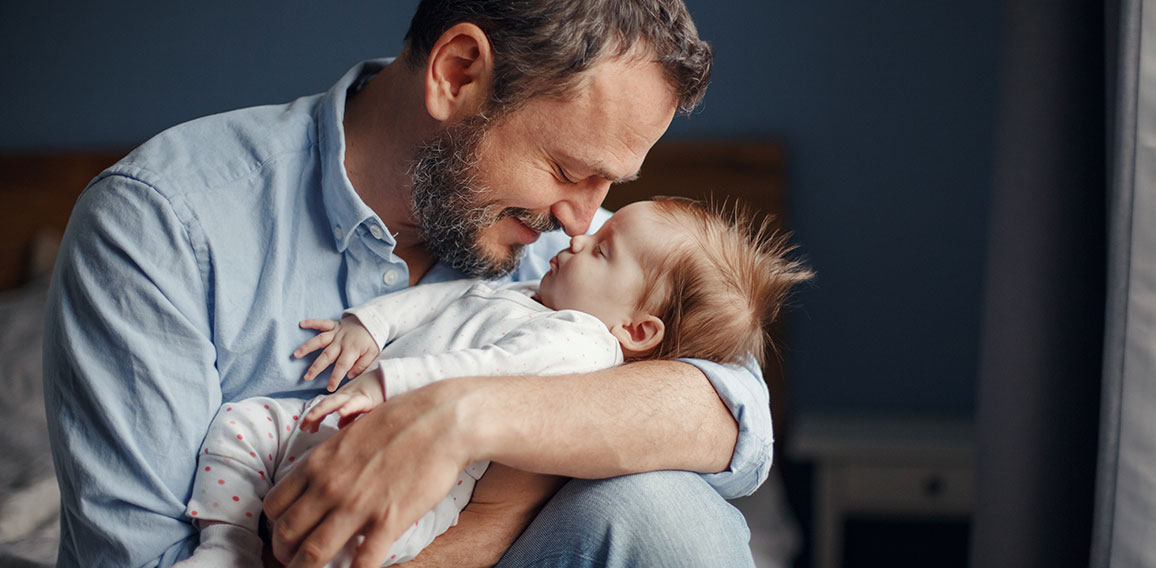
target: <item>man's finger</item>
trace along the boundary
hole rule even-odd
[[[341,550],[357,533],[365,521],[358,515],[345,514],[339,515],[330,514],[301,542],[287,568],[319,568],[324,566],[338,554]]]
[[[365,535],[365,539],[358,548],[351,568],[375,568],[382,565],[388,559],[387,557],[397,536],[392,534],[384,522],[374,522]]]
[[[306,486],[306,480],[300,467],[289,475],[277,482],[264,498],[263,509],[270,522],[275,522],[281,519],[291,505],[301,496]]]

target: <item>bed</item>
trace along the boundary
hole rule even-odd
[[[0,347],[0,426],[0,567],[53,566],[59,534],[58,492],[48,446],[41,382],[42,314],[55,251],[75,198],[92,177],[127,152],[113,151],[0,155],[0,199],[4,205],[0,220]],[[613,189],[605,204],[610,209],[657,194],[702,197],[709,192],[716,197],[729,196],[750,203],[761,215],[783,212],[782,149],[777,143],[761,141],[662,142],[651,151],[639,180]],[[746,514],[752,530],[752,549],[759,568],[788,567],[801,547],[799,532],[788,508],[780,479],[775,474],[755,495],[734,502]],[[785,404],[786,385],[779,366],[773,365],[764,371],[771,390],[777,437],[783,439],[790,421]]]

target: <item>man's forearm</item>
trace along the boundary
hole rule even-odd
[[[425,566],[491,566],[497,563],[506,551],[533,519],[541,508],[565,482],[567,478],[524,472],[494,462],[478,483],[467,507],[462,511],[457,524],[438,537],[406,566],[420,567]]]
[[[529,471],[588,478],[597,478],[664,469],[678,469],[707,473],[721,471],[729,465],[738,434],[737,424],[703,373],[689,364],[669,361],[640,362],[590,374],[553,377],[509,377],[474,380],[458,385],[467,391],[461,396],[468,423],[478,425],[469,431],[468,445],[478,451],[477,459],[488,459]]]

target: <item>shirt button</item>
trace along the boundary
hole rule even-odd
[[[381,239],[384,234],[383,230],[377,225],[370,225],[370,231],[373,237],[377,239]]]
[[[383,280],[386,285],[391,286],[395,284],[398,280],[399,276],[397,270],[388,270],[383,276]]]
[[[335,227],[334,233],[337,239],[340,240],[343,238],[343,233],[342,229],[338,226],[339,227]]]

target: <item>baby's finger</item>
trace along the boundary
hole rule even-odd
[[[293,352],[294,358],[300,358],[320,348],[328,346],[333,340],[335,333],[331,331],[326,331],[315,336],[299,347]]]
[[[324,418],[336,410],[341,407],[343,399],[347,396],[338,394],[327,397],[323,399],[308,412],[302,420],[301,428],[307,431],[316,432]]]
[[[336,410],[342,420],[354,417],[367,412],[371,409],[371,402],[368,397],[359,394],[357,395],[352,395]]]
[[[367,352],[358,357],[356,361],[352,366],[348,374],[349,378],[355,378],[360,375],[373,363],[376,358],[377,353]]]
[[[304,329],[312,329],[324,331],[330,331],[336,328],[338,324],[336,321],[324,319],[307,319],[300,322],[299,326]]]
[[[329,385],[330,392],[334,391],[344,378],[352,365],[356,362],[356,355],[348,350],[344,350],[335,362],[333,371],[330,378]]]
[[[306,381],[310,381],[326,369],[337,356],[341,349],[330,346],[319,354],[307,371],[304,377]]]

